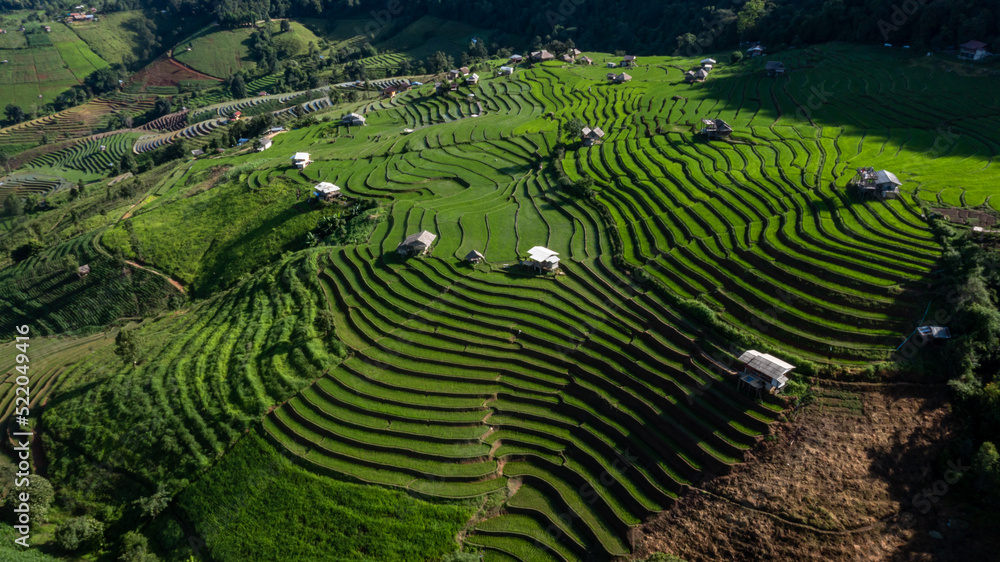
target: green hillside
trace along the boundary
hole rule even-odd
[[[256,67],[250,52],[250,36],[256,28],[244,28],[233,30],[222,30],[209,26],[174,47],[174,58],[200,72],[216,77],[225,78],[241,70],[253,71]],[[305,53],[309,42],[319,43],[319,38],[308,29],[298,22],[291,22],[291,30],[287,32],[279,32],[279,22],[272,22],[271,27],[276,39],[292,41],[299,46],[299,54]]]

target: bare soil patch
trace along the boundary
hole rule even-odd
[[[708,560],[990,560],[1000,548],[1000,538],[990,526],[979,521],[969,506],[959,505],[958,493],[937,495],[927,510],[917,495],[941,483],[944,444],[958,432],[947,402],[947,387],[904,383],[881,385],[826,383],[816,389],[816,401],[790,415],[791,421],[774,425],[771,435],[748,455],[746,463],[686,494],[671,508],[636,528],[630,536],[637,557],[656,552],[670,552],[692,562]],[[941,533],[942,539],[931,538],[929,531]],[[968,466],[970,459],[952,459]]]
[[[996,225],[998,221],[997,217],[987,212],[970,209],[940,208],[934,208],[933,211],[943,215],[951,222],[959,224],[970,224],[974,226],[992,227]]]

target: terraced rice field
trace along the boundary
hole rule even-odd
[[[2,201],[12,194],[16,194],[22,197],[31,194],[38,194],[43,195],[57,189],[66,188],[70,185],[61,178],[38,173],[20,173],[2,177],[2,185],[0,185],[0,201]]]
[[[122,133],[98,139],[88,140],[66,149],[37,158],[30,163],[27,167],[51,170],[64,170],[69,169],[81,171],[92,175],[105,176],[115,163],[119,162],[124,154],[132,149],[132,143],[142,135],[138,133]]]
[[[0,129],[0,144],[34,144],[40,142],[44,136],[51,142],[88,136],[106,126],[109,116],[115,112],[123,112],[135,115],[152,108],[155,102],[153,96],[134,96],[126,94],[112,94],[103,98],[95,98],[82,105],[30,121]]]
[[[543,66],[508,79],[491,78],[454,96],[430,96],[426,88],[365,106],[369,125],[326,143],[316,127],[279,136],[272,151],[310,150],[316,162],[303,171],[264,166],[247,177],[252,188],[278,175],[308,187],[319,180],[337,183],[348,197],[378,198],[386,215],[366,244],[318,250],[316,274],[339,336],[354,354],[265,418],[264,433],[308,469],[440,497],[464,497],[515,489],[502,515],[478,525],[466,541],[486,548],[487,558],[575,560],[628,554],[627,531],[704,477],[739,462],[780,409],[771,402],[753,402],[734,389],[729,348],[676,308],[680,299],[697,299],[718,310],[721,319],[778,352],[805,359],[842,364],[885,357],[911,332],[926,308],[941,252],[921,215],[921,202],[938,203],[959,188],[969,202],[994,203],[985,187],[995,181],[992,143],[952,120],[959,139],[942,146],[936,120],[950,120],[949,96],[990,97],[974,79],[943,92],[945,102],[924,112],[907,111],[907,85],[933,81],[934,70],[866,50],[835,47],[782,54],[792,73],[787,79],[766,79],[754,66],[717,71],[705,85],[687,86],[681,76],[692,61],[654,57],[624,86],[607,85],[602,68]],[[571,141],[560,164],[571,178],[593,177],[598,192],[594,204],[572,198],[555,186],[547,167],[557,145],[556,124],[573,116],[608,131],[603,144],[585,148]],[[861,200],[845,187],[855,168],[869,165],[892,170],[905,182],[898,201]],[[560,252],[564,274],[555,278],[526,276],[516,263],[535,244]],[[439,234],[431,257],[401,261],[392,251],[403,237],[422,228]],[[692,132],[702,118],[724,118],[737,130],[731,142],[707,141]],[[882,70],[878,85],[847,77],[862,59]],[[460,258],[473,249],[485,253],[488,265],[465,266]],[[900,106],[887,109],[867,98],[876,92],[894,96]],[[619,266],[643,270],[653,284],[637,285]],[[824,104],[809,100],[821,84],[830,93]]]
[[[510,497],[499,515],[476,524],[465,541],[485,549],[485,560],[587,560],[629,555],[628,531],[709,475],[726,473],[754,445],[782,410],[776,399],[754,400],[736,390],[731,344],[685,313],[688,298],[714,307],[723,321],[777,353],[803,360],[847,364],[885,357],[913,330],[930,301],[941,252],[921,215],[921,202],[962,201],[993,205],[995,144],[959,117],[963,98],[987,105],[995,94],[976,78],[951,76],[929,106],[917,106],[912,89],[940,82],[941,72],[915,58],[901,61],[880,50],[834,46],[779,54],[792,73],[786,78],[768,80],[754,62],[735,69],[717,68],[705,84],[685,85],[681,76],[694,60],[644,57],[629,84],[608,85],[602,69],[548,64],[461,88],[457,95],[434,96],[425,86],[395,98],[364,104],[365,128],[326,123],[278,134],[265,157],[198,160],[179,173],[194,175],[219,165],[254,163],[242,177],[253,192],[282,178],[304,192],[321,180],[336,183],[347,198],[376,199],[383,219],[361,244],[305,249],[193,313],[158,322],[145,335],[163,344],[150,352],[157,411],[173,420],[171,437],[133,454],[177,454],[179,471],[204,468],[259,416],[261,434],[298,464],[320,474],[402,489],[430,498],[467,498],[502,492]],[[890,168],[904,181],[900,200],[862,200],[845,188],[855,167]],[[323,308],[333,313],[336,337],[351,351],[343,361],[333,360],[313,332],[313,317]],[[560,252],[562,274],[534,276],[517,262],[538,244]],[[603,143],[590,147],[559,139],[558,124],[572,117],[607,131]],[[403,238],[423,228],[439,235],[429,256],[402,260],[393,251]],[[736,129],[732,141],[707,141],[693,132],[702,118],[723,118]],[[594,179],[594,201],[573,197],[555,183],[556,165],[574,179]],[[71,407],[92,408],[132,382],[123,373]],[[287,156],[306,150],[315,161],[302,171],[288,167]],[[470,267],[461,260],[471,249],[485,253],[486,263]],[[99,448],[100,437],[79,436],[84,448]],[[151,226],[163,205],[146,209]],[[944,122],[957,134],[945,137],[938,129]],[[176,172],[163,189],[180,184]]]
[[[57,334],[84,329],[91,326],[104,326],[120,318],[139,317],[162,306],[164,300],[174,291],[163,278],[145,271],[123,266],[119,261],[98,252],[93,245],[96,232],[76,237],[47,250],[43,253],[2,271],[3,288],[0,292],[0,329],[12,331],[22,318],[33,317],[32,330],[35,335]],[[63,269],[46,265],[68,255],[75,256],[79,265],[90,264],[92,273],[80,279],[75,268]]]

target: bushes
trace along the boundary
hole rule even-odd
[[[55,534],[56,541],[62,549],[68,553],[74,553],[81,550],[87,551],[96,550],[104,545],[104,524],[91,517],[84,516],[72,518],[57,528]]]

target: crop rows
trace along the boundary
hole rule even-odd
[[[138,135],[133,133],[124,133],[86,141],[60,151],[42,156],[33,160],[28,166],[32,168],[69,168],[100,175],[106,174],[115,163],[119,162],[124,154],[131,150],[133,142]]]

